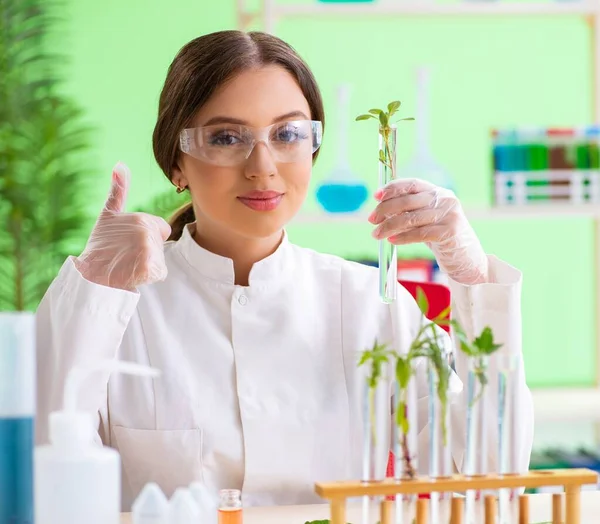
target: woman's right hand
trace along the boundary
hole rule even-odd
[[[124,209],[130,182],[130,171],[124,163],[118,163],[113,170],[110,193],[103,209],[94,227],[83,252],[75,260],[77,268],[84,278],[95,283],[119,289],[132,290],[143,284],[147,284],[165,279],[167,275],[163,246],[171,231],[170,226],[161,218],[145,213],[125,213]]]

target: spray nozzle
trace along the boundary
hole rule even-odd
[[[49,417],[49,435],[51,443],[71,445],[79,443],[87,443],[92,440],[93,424],[91,414],[86,411],[78,411],[77,406],[77,400],[80,386],[90,374],[103,371],[109,374],[116,372],[145,377],[156,377],[160,376],[160,371],[154,368],[130,362],[115,360],[97,362],[88,366],[76,367],[71,370],[66,381],[63,400],[63,410],[51,413]]]

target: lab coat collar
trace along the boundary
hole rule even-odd
[[[177,248],[183,257],[190,265],[196,271],[206,278],[221,283],[234,285],[234,268],[232,259],[210,252],[196,243],[190,230],[195,224],[188,224],[183,230],[182,236],[177,242]],[[287,233],[284,229],[282,241],[275,252],[264,259],[254,264],[249,276],[249,286],[254,287],[269,287],[279,282],[293,273],[293,258]]]

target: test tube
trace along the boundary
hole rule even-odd
[[[363,388],[363,448],[362,481],[366,483],[383,480],[389,454],[389,422],[390,416],[389,391],[386,381],[380,380],[374,388],[370,386],[368,380],[365,380]],[[371,498],[367,496],[362,496],[362,524],[368,524],[370,520],[371,506]],[[387,372],[387,364],[383,364],[383,377]],[[380,497],[374,497],[376,503]]]
[[[500,469],[499,474],[513,474],[518,473],[518,443],[517,439],[518,435],[515,418],[518,408],[518,397],[517,393],[518,379],[521,363],[520,355],[507,355],[498,358],[498,400],[499,448],[498,452]],[[509,524],[513,522],[519,493],[518,489],[502,488],[499,492],[499,517],[500,524]]]
[[[418,458],[417,447],[418,443],[417,390],[415,373],[414,372],[405,390],[401,390],[396,382],[395,398],[400,401],[396,403],[396,412],[395,416],[397,420],[397,412],[404,406],[405,417],[408,421],[408,430],[405,434],[398,425],[395,419],[393,426],[393,445],[395,458],[394,477],[397,481],[414,477],[418,471]],[[406,495],[395,495],[395,524],[411,524],[414,519],[415,506],[417,501],[417,496],[412,494]]]
[[[468,357],[467,402],[467,433],[465,474],[469,476],[476,476],[485,475],[488,471],[488,456],[486,432],[488,426],[487,421],[486,400],[487,388],[482,377],[487,376],[489,368],[489,356],[484,356]],[[482,491],[476,489],[466,491],[466,524],[479,524],[483,507]]]
[[[437,369],[430,361],[428,367],[428,382],[429,446],[429,477],[434,478],[450,477],[453,473],[453,465],[451,449],[450,411],[449,407],[448,392],[446,391],[445,404],[440,400],[439,387],[439,378]],[[432,492],[430,498],[430,509],[432,522],[447,522],[450,516],[451,492]],[[443,371],[447,377],[451,369],[450,364],[451,354],[445,346],[442,349],[442,364],[448,367]],[[439,345],[444,343],[438,340]]]
[[[396,300],[397,278],[397,248],[386,239],[379,240],[379,279],[380,297],[384,303],[390,303]],[[379,127],[379,185],[381,189],[390,182],[396,179],[396,147],[397,127],[391,124],[387,127]]]

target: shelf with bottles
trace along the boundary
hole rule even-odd
[[[314,1],[310,3],[297,3],[279,4],[273,0],[269,0],[267,4],[271,15],[278,18],[288,16],[333,15],[385,15],[428,16],[501,15],[597,15],[600,11],[598,3],[592,0],[585,0],[534,2],[477,1],[459,1],[452,3],[444,3],[432,1],[396,1],[392,0],[350,1]]]
[[[558,448],[534,450],[531,456],[530,465],[530,470],[536,470],[586,468],[596,472],[600,473],[600,450],[592,449],[588,449],[583,447],[573,450],[569,450]],[[527,493],[555,493],[564,491],[561,486],[547,487],[535,488],[526,490]],[[585,490],[596,490],[600,488],[599,484],[590,484],[581,487]]]
[[[470,220],[512,220],[582,218],[600,220],[600,204],[594,204],[588,203],[576,205],[572,204],[552,204],[540,203],[535,205],[510,205],[494,207],[465,207],[465,213]],[[318,225],[370,225],[367,220],[370,211],[364,210],[352,213],[327,213],[322,211],[308,212],[302,212],[295,217],[291,224],[301,226]]]
[[[600,205],[600,126],[589,126],[578,128],[517,129],[492,130],[492,139],[493,202],[497,206],[509,206],[513,205],[528,206],[561,204],[566,205],[579,205],[583,204]]]

